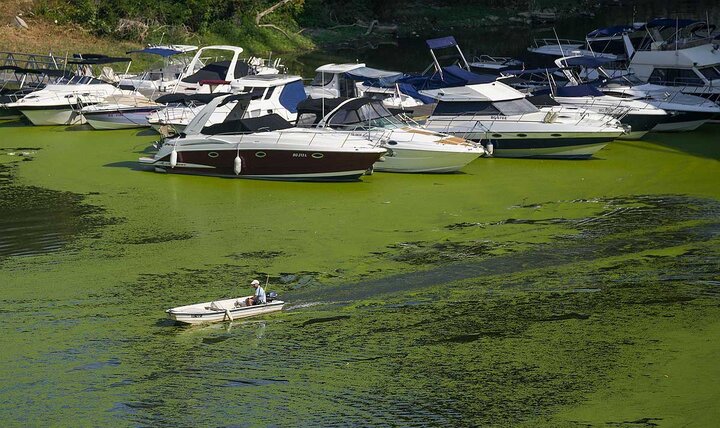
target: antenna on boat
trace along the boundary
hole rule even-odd
[[[707,9],[706,10],[706,20],[707,32],[707,36],[710,40],[711,36],[711,31],[709,21],[709,17]]]
[[[556,31],[555,27],[553,27],[553,31],[555,35],[556,40],[558,43],[559,48],[561,53],[564,58],[565,56],[563,49]]]

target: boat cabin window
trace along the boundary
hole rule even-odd
[[[603,91],[604,94],[610,96],[617,98],[623,98],[627,99],[636,98],[636,96],[631,94],[619,91]]]
[[[720,66],[708,66],[710,67],[699,68],[698,70],[704,77],[710,81],[715,80],[720,80]]]
[[[525,114],[537,112],[538,108],[526,99],[517,99],[515,100],[501,101],[493,103],[494,107],[498,109],[501,113],[507,116]]]
[[[272,86],[271,88],[270,86],[265,94],[264,99],[268,99],[271,97],[275,90],[276,86]]]
[[[311,86],[320,86],[320,87],[329,85],[333,80],[336,74],[330,73],[318,72],[315,77],[313,81],[311,82]]]
[[[653,83],[670,86],[704,86],[705,82],[691,69],[681,69],[659,68],[655,68],[649,78],[649,83]]]
[[[256,87],[244,86],[242,92],[250,93],[253,97],[262,97],[265,92],[267,88],[263,87]]]
[[[466,114],[469,115],[473,114],[478,115],[496,115],[501,114],[499,110],[493,106],[493,103],[486,101],[483,102],[471,101],[453,102],[443,101],[439,101],[432,115],[451,116]]]
[[[314,113],[303,113],[297,117],[296,124],[299,127],[311,127],[316,124],[319,120],[318,115]]]

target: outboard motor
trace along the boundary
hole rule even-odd
[[[277,299],[278,296],[276,292],[268,292],[266,296],[266,300],[268,303],[273,301],[273,300]]]

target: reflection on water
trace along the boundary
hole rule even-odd
[[[556,32],[561,39],[583,39],[588,32],[601,27],[644,21],[658,17],[675,17],[705,20],[707,12],[711,23],[720,21],[720,8],[715,0],[686,0],[682,1],[660,0],[641,0],[631,2],[619,2],[611,1],[603,2],[600,9],[595,10],[595,16],[575,16],[562,19],[550,24],[536,24],[532,26],[484,25],[480,28],[436,28],[428,34],[398,39],[393,44],[381,44],[375,48],[369,48],[367,42],[362,40],[333,52],[312,52],[287,60],[292,72],[307,77],[314,77],[314,71],[318,66],[332,62],[365,62],[368,66],[405,72],[421,72],[432,63],[425,41],[426,38],[454,35],[469,61],[478,55],[508,56],[522,59],[531,63],[541,60],[528,54],[526,48],[532,45],[534,39],[550,38],[554,40]]]
[[[0,165],[0,177],[4,177],[0,182],[0,257],[32,255],[57,251],[63,248],[74,235],[88,232],[97,227],[108,222],[99,215],[104,211],[97,207],[84,203],[84,197],[73,193],[56,191],[33,186],[17,186],[12,183],[9,167]]]

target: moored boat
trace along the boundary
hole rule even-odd
[[[365,138],[331,130],[296,128],[277,114],[245,119],[243,117],[253,95],[249,94],[219,96],[210,102],[195,117],[185,129],[181,136],[166,140],[153,158],[140,158],[140,163],[153,166],[156,171],[229,177],[280,180],[325,181],[354,180],[364,174],[386,151]],[[231,110],[223,122],[206,126],[216,110],[228,104],[232,105]]]

